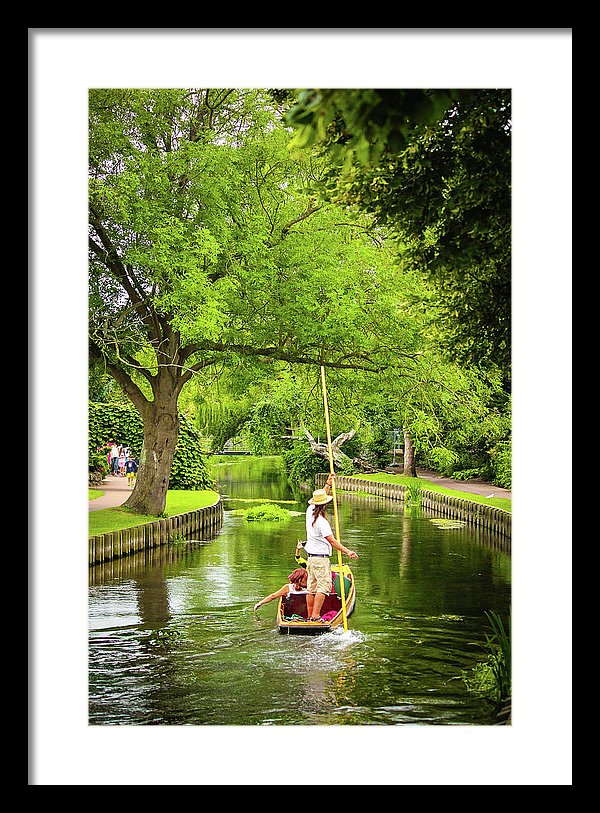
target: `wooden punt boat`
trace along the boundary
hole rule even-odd
[[[321,622],[307,621],[307,615],[306,594],[293,594],[279,599],[277,613],[277,623],[279,632],[286,634],[317,634],[327,632],[343,624],[343,616],[340,585],[339,587],[340,567],[336,564],[332,564],[333,585],[335,589],[326,597],[321,610],[321,617],[336,612],[328,620]],[[354,576],[348,565],[342,566],[344,580],[346,613],[347,618],[354,609],[356,597]]]

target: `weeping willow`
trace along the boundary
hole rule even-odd
[[[226,397],[218,400],[203,401],[197,405],[195,421],[198,429],[209,439],[211,451],[215,452],[223,448],[226,442],[237,435],[251,415],[251,406],[248,400],[234,400]]]

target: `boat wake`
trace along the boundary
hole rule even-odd
[[[363,642],[366,636],[361,632],[357,630],[350,630],[344,631],[342,626],[334,628],[327,637],[330,643],[334,643],[334,647],[341,649],[354,644]]]

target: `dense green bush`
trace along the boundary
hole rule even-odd
[[[112,440],[129,446],[135,456],[139,459],[143,443],[143,425],[139,414],[133,405],[108,403],[108,404],[89,402],[88,433],[88,450],[91,461],[94,456],[105,455],[108,442]],[[200,436],[186,416],[180,414],[180,428],[169,484],[170,489],[199,490],[214,487],[214,482],[209,473],[201,448]]]
[[[203,455],[200,435],[190,422],[185,416],[180,415],[180,427],[177,445],[174,456],[169,487],[170,489],[200,490],[213,487],[215,482],[210,475]]]
[[[308,442],[300,440],[292,443],[289,449],[284,452],[282,456],[287,470],[289,479],[292,484],[296,485],[300,483],[307,482],[314,488],[315,477],[317,473],[329,472],[329,466],[327,461],[313,452]]]
[[[493,482],[502,487],[510,489],[512,484],[512,448],[511,439],[497,444],[490,452],[491,465],[493,473]]]
[[[89,473],[98,472],[104,477],[109,469],[107,455],[105,452],[94,451],[89,454]]]
[[[465,439],[457,430],[454,435],[448,433],[444,438],[445,446],[428,447],[424,444],[416,444],[417,464],[427,468],[433,469],[442,475],[459,480],[466,480],[480,478],[505,488],[511,488],[511,438],[500,439],[483,435],[481,437],[469,436]]]
[[[390,450],[393,441],[390,440],[389,430],[381,427],[374,427],[370,435],[360,450],[360,455],[374,466],[380,468],[384,468],[392,463],[392,457]],[[347,444],[344,444],[344,450],[346,453]]]
[[[129,446],[135,455],[139,457],[143,440],[143,426],[139,414],[133,405],[106,403],[89,402],[88,415],[88,446],[90,455],[99,450],[105,450],[109,441],[113,440],[118,443],[122,443]]]

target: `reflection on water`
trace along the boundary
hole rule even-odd
[[[484,612],[494,609],[506,618],[510,603],[510,557],[473,529],[439,529],[424,515],[406,516],[401,504],[381,498],[339,495],[341,538],[361,556],[352,566],[357,580],[357,602],[347,629],[321,636],[281,635],[275,625],[276,602],[251,610],[257,599],[281,587],[293,567],[296,540],[304,537],[304,497],[291,491],[278,458],[230,463],[217,468],[221,492],[226,496],[223,531],[211,542],[164,546],[90,568],[89,721],[101,725],[285,725],[494,724],[494,708],[468,692],[460,674],[483,659],[479,648],[488,630]],[[299,500],[284,507],[303,512],[286,522],[258,524],[231,513],[233,508],[248,507],[241,499]]]

